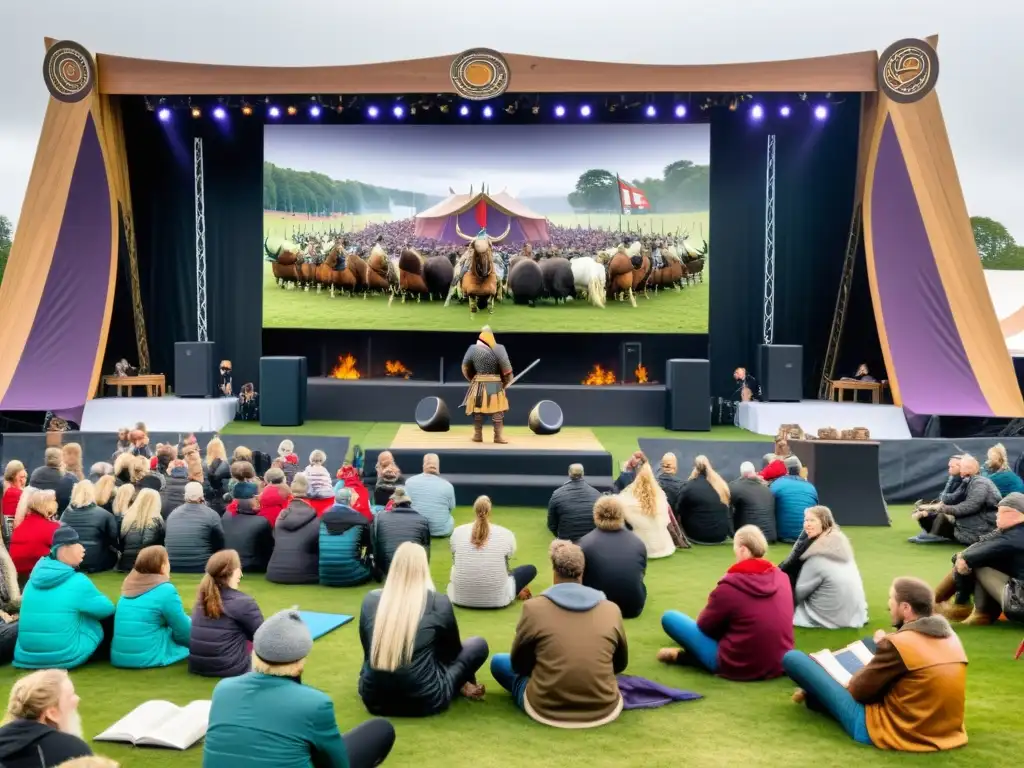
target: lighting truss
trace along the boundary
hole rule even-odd
[[[764,285],[763,324],[763,344],[772,344],[774,335],[774,294],[775,272],[775,188],[776,166],[776,134],[768,134],[767,141],[765,203]]]
[[[202,137],[195,137],[194,142],[194,173],[195,185],[194,189],[196,248],[196,293],[197,315],[197,341],[204,342],[208,340],[207,321],[207,274],[205,224],[205,201],[203,145]]]

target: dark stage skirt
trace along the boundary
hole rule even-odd
[[[475,413],[489,414],[507,411],[510,407],[499,375],[476,375],[472,381],[462,405],[465,406],[467,415],[471,415]]]

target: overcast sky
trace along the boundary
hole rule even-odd
[[[661,178],[665,165],[683,159],[699,164],[709,164],[710,132],[707,124],[683,125],[606,124],[592,125],[501,126],[497,125],[451,126],[318,125],[308,126],[273,125],[265,128],[265,159],[277,165],[304,171],[316,171],[338,180],[346,179],[444,197],[451,186],[458,193],[468,193],[471,184],[477,191],[485,181],[492,192],[506,191],[517,197],[568,195],[582,172],[597,167],[620,175],[625,179]]]
[[[369,4],[351,0],[95,0],[0,0],[0,211],[16,219],[20,209],[48,96],[41,75],[44,36],[73,39],[95,52],[198,62],[276,65],[353,64],[456,53],[470,47],[485,46],[508,52],[583,59],[616,59],[648,63],[713,63],[797,58],[871,49],[880,51],[897,39],[939,33],[941,70],[938,88],[970,212],[1001,220],[1024,242],[1024,141],[1024,100],[1017,92],[1024,76],[1020,34],[1024,27],[1024,2],[1013,0],[706,0],[654,0],[632,5],[613,0],[527,0],[487,5],[475,0],[377,0]]]

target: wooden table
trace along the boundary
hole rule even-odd
[[[105,386],[116,386],[116,393],[119,397],[123,395],[126,388],[130,397],[133,386],[139,386],[146,387],[146,397],[164,396],[166,387],[164,374],[149,374],[123,377],[114,375],[104,377],[103,381]]]
[[[829,382],[829,399],[841,402],[844,400],[843,392],[848,391],[853,393],[852,400],[857,401],[859,391],[867,391],[871,393],[871,402],[874,404],[880,404],[882,392],[886,385],[886,382],[870,382],[854,380],[834,380]]]

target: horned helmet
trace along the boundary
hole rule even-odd
[[[482,228],[475,237],[468,236],[463,233],[456,217],[456,234],[461,238],[472,244],[475,251],[479,254],[483,254],[489,252],[494,244],[501,243],[509,235],[511,228],[511,219],[509,219],[506,229],[501,235],[496,237],[488,234],[486,228]]]

